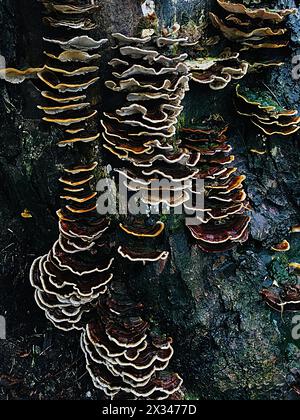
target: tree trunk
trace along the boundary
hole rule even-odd
[[[262,300],[259,290],[275,281],[280,285],[295,280],[288,272],[288,261],[299,261],[300,243],[297,235],[289,236],[291,226],[299,224],[300,186],[299,135],[284,138],[275,136],[267,140],[268,154],[255,155],[249,151],[259,146],[261,139],[256,129],[236,113],[233,102],[234,84],[218,92],[193,85],[184,102],[184,120],[187,125],[194,119],[219,114],[230,124],[232,133],[231,142],[240,173],[247,175],[246,188],[252,208],[251,237],[247,244],[225,254],[212,255],[201,252],[190,240],[186,231],[171,218],[168,222],[168,240],[171,257],[166,266],[151,264],[137,272],[134,265],[126,264],[118,274],[127,278],[132,293],[145,303],[148,316],[157,323],[162,331],[173,336],[175,353],[171,368],[182,375],[188,399],[293,399],[292,385],[295,371],[300,369],[299,342],[292,340],[292,315],[274,313]],[[16,86],[0,81],[0,112],[2,125],[0,133],[0,231],[0,314],[7,320],[7,340],[0,343],[0,399],[102,399],[102,394],[95,390],[86,372],[77,333],[63,333],[56,330],[44,319],[44,315],[36,306],[28,278],[29,268],[34,258],[48,252],[57,236],[57,224],[55,212],[59,206],[59,188],[57,180],[63,164],[77,159],[75,149],[60,149],[55,145],[61,134],[59,130],[41,122],[41,116],[37,109],[38,94],[32,80]],[[23,68],[43,65],[43,29],[40,3],[35,0],[0,0],[1,41],[0,53],[6,60],[7,67]],[[109,36],[115,31],[134,34],[142,19],[139,0],[102,0],[99,36]],[[161,25],[199,23],[203,13],[217,8],[215,0],[157,0],[156,9]],[[291,56],[287,56],[285,66],[257,76],[257,85],[269,90],[279,101],[290,109],[299,108],[299,85],[292,78]],[[297,54],[300,27],[298,15],[289,19],[292,38],[291,54]],[[105,107],[106,97],[102,95],[104,78],[110,71],[107,63],[110,52],[106,51],[102,58],[102,78],[99,86],[100,108]],[[292,250],[287,254],[274,254],[269,247],[289,238]],[[296,6],[293,0],[271,2],[276,6]],[[20,215],[27,208],[33,218],[24,218]],[[100,155],[103,165],[110,163]]]

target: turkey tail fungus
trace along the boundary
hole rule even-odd
[[[183,109],[181,103],[188,89],[189,71],[184,62],[188,54],[172,52],[186,42],[187,38],[178,38],[172,34],[167,37],[154,35],[148,37],[134,38],[117,33],[112,35],[117,42],[116,55],[110,62],[113,79],[106,81],[106,87],[112,91],[116,97],[126,97],[121,107],[111,112],[105,112],[102,122],[104,146],[113,157],[117,158],[116,165],[122,164],[122,169],[116,169],[123,179],[123,183],[129,194],[139,192],[142,203],[147,206],[160,206],[164,204],[171,207],[177,206],[188,199],[187,193],[182,190],[181,182],[192,178],[198,171],[185,165],[189,158],[189,153],[179,147],[173,147],[176,142],[175,136],[177,120]],[[122,235],[127,245],[121,244],[118,251],[121,256],[133,262],[152,262],[168,259],[169,253],[159,245],[165,228],[161,221],[152,225],[136,218],[132,221],[128,220],[120,225]],[[171,191],[170,185],[162,185],[165,178],[178,186],[178,191]]]
[[[294,24],[300,11],[291,7],[295,2],[276,2],[267,8],[262,0],[188,0],[184,1],[86,0],[31,0],[38,5],[32,14],[42,14],[34,39],[39,37],[41,43],[28,54],[23,53],[28,42],[24,34],[30,25],[24,2],[0,1],[0,18],[5,36],[0,58],[0,80],[17,85],[29,81],[23,92],[29,98],[16,98],[17,87],[0,86],[6,143],[0,144],[0,168],[4,175],[0,197],[4,201],[1,230],[15,236],[11,243],[0,240],[0,274],[17,274],[12,283],[19,285],[25,267],[31,267],[27,284],[32,302],[33,294],[41,313],[58,330],[69,332],[68,343],[75,343],[70,355],[78,348],[81,357],[66,364],[71,367],[82,361],[85,374],[79,377],[77,370],[65,380],[55,373],[53,359],[64,360],[62,336],[49,338],[57,341],[46,348],[47,334],[33,334],[34,341],[18,339],[11,371],[32,355],[30,372],[20,392],[21,398],[42,398],[43,383],[57,377],[63,390],[54,389],[59,398],[66,398],[65,390],[70,389],[72,400],[77,397],[73,385],[78,383],[84,399],[137,400],[232,399],[287,399],[300,397],[299,348],[298,342],[300,302],[300,263],[297,257],[299,225],[297,138],[300,129],[299,98],[294,82],[299,79],[297,62],[293,61],[293,81],[287,81],[287,51],[299,44],[299,24]],[[26,69],[5,68],[5,59],[31,61],[31,52],[36,63]],[[34,353],[44,339],[42,356],[52,347],[50,366],[39,365]],[[20,13],[22,33],[13,33],[11,16],[5,23],[6,11],[17,21]],[[42,241],[33,246],[27,239],[39,227]],[[58,229],[50,243],[44,242],[52,220]],[[18,391],[9,384],[7,394],[0,393],[0,399],[14,399]],[[21,202],[13,207],[12,227],[6,223],[12,199]],[[32,315],[31,309],[17,310],[13,295],[14,314]],[[25,102],[38,97],[35,111]],[[161,328],[156,319],[163,319],[170,335]],[[17,246],[10,262],[5,251]],[[112,195],[114,199],[114,210],[106,206]],[[99,181],[109,182],[107,195]],[[50,372],[44,379],[34,375],[38,372]],[[49,195],[56,182],[60,192]],[[0,339],[5,318],[0,315]],[[291,325],[288,338],[286,324],[280,324],[282,319]],[[28,348],[19,352],[24,342]]]
[[[278,10],[260,7],[261,8],[249,7],[239,3],[233,3],[227,0],[216,0],[226,14],[225,18],[221,18],[214,13],[210,12],[210,18],[213,25],[227,40],[235,44],[236,51],[239,51],[241,58],[250,64],[250,70],[255,71],[274,66],[279,66],[284,64],[284,58],[280,55],[289,44],[288,30],[286,25],[286,21],[289,16],[296,13],[298,9],[286,9]]]
[[[248,226],[251,218],[246,214],[248,207],[247,197],[243,187],[245,176],[237,175],[237,168],[229,166],[234,162],[234,157],[231,153],[232,149],[227,140],[228,127],[217,122],[215,125],[181,128],[180,133],[184,147],[191,152],[200,153],[200,158],[197,164],[198,172],[192,181],[204,180],[204,207],[197,208],[195,199],[198,193],[194,185],[190,190],[192,201],[184,205],[187,212],[196,209],[200,212],[198,224],[187,227],[200,248],[207,252],[225,252],[248,240]]]
[[[181,389],[182,379],[176,374],[167,374],[166,370],[173,354],[172,339],[152,335],[149,324],[140,317],[141,305],[130,302],[126,288],[112,282],[113,277],[112,268],[113,260],[108,233],[110,220],[97,214],[97,193],[93,190],[98,162],[93,161],[68,165],[59,179],[62,189],[60,197],[64,204],[57,214],[59,221],[59,238],[48,255],[36,259],[31,267],[30,279],[38,306],[45,311],[46,317],[58,328],[66,331],[74,329],[84,330],[81,339],[81,346],[86,358],[86,365],[95,386],[112,398],[137,399],[182,399]],[[57,145],[61,147],[74,146],[80,147],[85,143],[96,143],[100,137],[96,120],[98,112],[93,105],[88,91],[99,81],[98,72],[99,48],[106,43],[106,39],[96,40],[85,33],[97,28],[92,16],[98,5],[62,4],[42,1],[49,15],[43,19],[49,30],[45,39],[47,64],[37,72],[44,103],[38,107],[45,115],[43,121],[61,126],[64,131],[64,137]],[[147,168],[161,159],[168,165],[181,160],[186,156],[182,153],[174,156],[163,149],[155,149],[156,143],[142,144],[139,131],[146,131],[142,136],[149,138],[157,132],[172,134],[181,109],[180,102],[187,87],[187,67],[181,62],[186,56],[174,59],[133,46],[136,42],[129,38],[129,47],[120,47],[121,55],[130,60],[136,56],[160,66],[160,70],[137,65],[127,66],[116,64],[119,73],[114,73],[116,80],[140,80],[140,75],[152,78],[156,75],[180,76],[176,87],[171,81],[166,101],[159,88],[157,98],[140,98],[129,99],[129,104],[113,114],[105,112],[102,124],[105,129],[103,136],[106,141],[105,147],[117,156],[124,157],[136,167]],[[164,224],[159,222],[152,226],[144,226],[138,223],[120,224],[121,231],[129,238],[149,240],[145,247],[137,247],[129,241],[118,249],[119,255],[132,261],[151,262],[168,259],[169,252],[152,249],[150,244],[164,232]],[[159,110],[140,105],[138,102],[160,104]],[[159,37],[156,41],[157,46],[170,43]],[[166,175],[159,166],[153,172],[159,175]],[[116,37],[123,46],[124,36],[117,34]],[[139,88],[136,95],[146,95]],[[133,137],[132,143],[123,137]],[[84,31],[84,35],[78,35],[78,31]],[[143,39],[136,44],[145,44]]]
[[[273,309],[279,312],[300,312],[300,285],[291,286],[293,285],[288,285],[282,288],[262,289],[261,294],[265,302]]]
[[[47,317],[56,327],[64,330],[81,329],[87,321],[89,312],[94,308],[100,296],[107,292],[107,288],[113,277],[112,266],[114,259],[111,255],[109,240],[106,235],[110,223],[108,219],[100,217],[96,210],[96,194],[92,187],[98,162],[84,163],[80,162],[66,167],[59,181],[62,187],[61,198],[65,205],[56,213],[59,219],[59,238],[47,256],[36,259],[31,267],[30,278],[31,283],[36,290],[35,299],[40,308],[44,310]],[[95,28],[92,18],[92,12],[99,7],[41,1],[49,14],[44,20],[49,37],[44,38],[46,48],[45,55],[48,63],[38,72],[44,103],[37,107],[45,114],[43,121],[61,126],[64,130],[64,138],[58,145],[78,144],[96,141],[99,137],[95,120],[97,112],[92,105],[90,96],[87,90],[97,82],[99,66],[95,65],[100,58],[98,54],[90,55],[90,51],[96,52],[107,40],[96,40],[86,35],[69,37],[81,31],[89,31]],[[66,29],[68,38],[64,38]]]
[[[270,93],[264,91],[257,88],[248,87],[247,85],[237,85],[236,90],[236,108],[239,115],[249,118],[252,123],[259,128],[262,132],[268,136],[278,135],[285,136],[289,136],[299,131],[300,127],[300,116],[297,110],[289,110],[279,105]]]
[[[198,84],[208,85],[213,90],[220,90],[226,88],[231,81],[240,80],[248,73],[249,65],[246,61],[240,60],[239,53],[231,53],[231,51],[225,51],[220,54],[220,57],[209,57],[197,58],[193,60],[186,60],[185,63],[188,67],[191,73],[191,80]]]
[[[128,297],[127,291],[121,283],[115,281],[109,296],[101,299],[99,306],[99,318],[87,324],[81,339],[81,345],[86,357],[87,368],[95,386],[105,392],[105,394],[114,399],[144,399],[157,400],[182,398],[180,391],[182,381],[177,374],[166,374],[165,371],[173,354],[172,339],[151,333],[148,323],[141,318],[142,305],[131,301]]]

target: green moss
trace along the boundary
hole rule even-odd
[[[171,233],[175,233],[182,230],[184,227],[185,220],[185,216],[183,215],[170,215],[170,217],[168,221],[168,228]]]
[[[185,395],[185,400],[190,401],[196,401],[200,400],[199,396],[193,393],[189,393]]]
[[[177,131],[186,126],[186,116],[183,111],[183,113],[180,114],[178,118],[177,129],[178,129]]]
[[[169,215],[165,214],[161,214],[160,217],[160,221],[166,224],[168,221]]]
[[[246,86],[239,85],[238,89],[237,87],[237,92],[249,103],[260,107],[265,109],[269,107],[272,107],[275,112],[283,112],[284,110],[274,99],[270,94],[270,93],[266,91],[259,88],[250,88]]]
[[[288,283],[292,284],[298,281],[295,275],[291,273],[289,273],[288,267],[289,263],[289,259],[287,255],[285,254],[279,254],[281,255],[275,257],[269,266],[269,274],[272,280],[277,282],[279,285],[283,285]]]

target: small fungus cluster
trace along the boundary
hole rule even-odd
[[[173,399],[183,399],[180,390],[183,380],[176,374],[165,373],[173,354],[172,339],[151,333],[149,323],[142,319],[141,314],[143,306],[134,302],[128,298],[127,290],[122,283],[115,281],[108,297],[103,297],[100,301],[98,318],[87,324],[81,338],[81,345],[86,357],[87,368],[95,386],[105,392],[105,394],[114,399],[149,399],[154,400]]]
[[[93,14],[99,7],[98,5],[74,4],[73,3],[63,4],[59,2],[53,2],[41,1],[50,15],[43,18],[47,28],[47,35],[43,38],[46,46],[45,55],[47,63],[38,74],[42,88],[41,93],[44,103],[38,107],[45,113],[43,120],[57,125],[64,129],[64,139],[59,142],[59,146],[87,143],[98,140],[100,135],[96,121],[97,111],[92,105],[88,93],[88,89],[95,86],[99,79],[99,57],[98,50],[107,43],[107,39],[97,40],[86,34],[96,28],[93,18]],[[78,36],[78,31],[83,34]]]
[[[198,84],[208,85],[213,90],[220,90],[225,88],[231,81],[240,80],[248,73],[249,64],[245,61],[239,59],[239,52],[233,53],[229,48],[217,57],[209,57],[199,58],[192,60],[187,60],[185,63],[188,67],[191,73],[191,79]]]
[[[65,167],[59,181],[62,187],[61,199],[65,204],[57,213],[59,220],[59,238],[48,255],[36,259],[31,267],[30,277],[31,283],[36,290],[35,295],[36,302],[55,326],[64,330],[79,329],[87,323],[89,313],[95,306],[100,296],[107,292],[107,288],[113,277],[111,270],[113,259],[110,254],[109,242],[105,234],[109,227],[109,220],[99,216],[96,210],[96,193],[92,187],[98,162],[84,163],[79,162]],[[68,3],[42,1],[48,14],[44,19],[49,36],[43,39],[48,47],[45,53],[47,62],[37,74],[40,81],[43,104],[38,106],[45,115],[42,120],[58,125],[64,129],[64,140],[59,142],[59,146],[70,144],[82,144],[96,139],[101,135],[96,131],[96,124],[91,121],[97,116],[87,92],[89,87],[94,85],[97,80],[99,54],[90,54],[108,41],[104,39],[99,41],[85,35],[74,36],[79,29],[85,32],[95,28],[91,15],[99,6]]]
[[[265,134],[269,136],[276,135],[288,136],[297,132],[300,128],[300,117],[297,110],[290,110],[280,106],[268,92],[263,91],[256,87],[252,88],[246,87],[248,86],[237,85],[236,90],[236,104],[237,112],[241,115],[249,118],[251,122],[255,125]]]
[[[286,312],[300,312],[300,285],[287,285],[281,288],[279,287],[274,287],[270,289],[262,289],[261,294],[266,303],[273,309],[281,313]]]
[[[185,204],[186,210],[196,209],[203,213],[199,224],[189,226],[189,230],[200,248],[207,252],[222,252],[230,250],[239,243],[244,243],[248,238],[248,226],[251,218],[246,214],[248,204],[246,194],[242,186],[246,176],[237,175],[237,168],[232,166],[235,159],[227,137],[228,127],[223,124],[210,123],[203,127],[189,128],[182,128],[180,132],[183,145],[191,152],[199,153],[200,157],[197,164],[198,172],[192,181],[201,179],[205,180],[204,203],[204,208],[197,208],[194,200],[199,192],[194,190],[193,185],[190,191],[193,198],[193,205]]]
[[[228,13],[224,20],[210,12],[211,19],[215,27],[221,31],[228,40],[240,43],[244,47],[256,49],[265,48],[277,48],[285,46],[278,40],[283,36],[288,32],[286,28],[281,27],[287,16],[296,13],[297,9],[274,10],[263,8],[256,9],[247,7],[239,3],[233,3],[227,0],[217,0],[218,4]]]

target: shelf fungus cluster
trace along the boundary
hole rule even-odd
[[[64,131],[64,138],[59,142],[59,146],[97,141],[100,136],[96,121],[97,111],[92,105],[89,96],[89,88],[94,87],[99,79],[99,49],[107,43],[107,39],[94,39],[91,33],[97,26],[92,18],[99,5],[78,3],[73,2],[69,3],[42,1],[47,11],[44,21],[46,28],[46,35],[44,36],[46,65],[37,73],[40,82],[43,104],[38,107],[44,112],[43,121],[59,125]]]
[[[192,60],[187,60],[185,63],[188,67],[190,71],[192,81],[202,85],[208,85],[213,90],[220,90],[225,88],[231,81],[240,80],[247,74],[249,65],[246,61],[240,60],[238,52],[234,53],[229,49],[224,51],[217,57],[209,57],[199,58]]]
[[[188,226],[192,235],[196,240],[199,247],[205,252],[225,252],[244,242],[248,239],[248,226],[251,218],[247,215],[248,206],[247,197],[243,187],[245,176],[237,174],[237,168],[233,166],[234,156],[227,137],[228,127],[221,123],[216,124],[211,122],[202,127],[182,128],[180,132],[183,144],[188,150],[200,153],[200,158],[197,164],[198,172],[194,178],[191,190],[192,200],[184,205],[186,211],[197,210],[199,223]],[[194,181],[204,180],[204,200],[198,208],[196,196],[201,192],[195,189]]]
[[[172,399],[182,399],[180,388],[182,384],[182,380],[178,375],[165,372],[173,354],[172,339],[151,333],[149,323],[142,319],[141,314],[143,306],[128,299],[127,292],[119,281],[114,283],[109,296],[101,299],[99,307],[99,318],[87,324],[81,339],[81,345],[86,357],[87,368],[93,380],[94,386],[105,392],[105,394],[114,399],[148,399],[153,400]]]
[[[112,80],[106,81],[106,87],[113,92],[116,99],[121,104],[119,108],[105,113],[102,121],[104,146],[111,156],[117,158],[117,165],[122,167],[118,170],[129,193],[140,193],[141,201],[147,206],[156,206],[165,205],[173,208],[183,203],[189,196],[182,186],[182,182],[190,179],[198,170],[194,168],[197,158],[197,153],[192,156],[180,147],[175,137],[176,125],[183,108],[181,103],[188,89],[189,71],[184,63],[188,54],[176,53],[177,47],[187,42],[186,38],[175,38],[171,36],[153,36],[138,38],[128,37],[118,33],[113,35],[117,44],[115,57],[109,62],[113,69]],[[168,259],[168,252],[153,243],[163,234],[164,228],[163,223],[148,225],[135,219],[120,225],[122,232],[126,237],[126,245],[119,246],[119,254],[123,257],[136,262],[148,262]],[[163,194],[165,188],[159,183],[164,180],[171,181],[173,187],[165,186],[170,194]]]
[[[109,226],[109,220],[99,216],[96,210],[96,193],[93,188],[94,173],[97,167],[97,162],[79,163],[66,166],[59,180],[62,187],[61,199],[65,205],[57,212],[59,220],[59,238],[48,254],[35,260],[31,268],[30,279],[35,291],[36,301],[56,327],[64,330],[79,329],[87,323],[87,315],[95,306],[100,296],[107,292],[107,287],[113,276],[111,269],[113,262],[110,253],[109,240],[104,236]],[[86,31],[94,29],[95,25],[92,21],[92,13],[98,6],[78,4],[42,1],[48,14],[44,19],[49,35],[43,39],[47,47],[45,54],[47,62],[38,74],[43,89],[41,93],[45,104],[38,106],[45,114],[42,120],[61,126],[64,130],[64,138],[58,145],[85,143],[96,139],[101,135],[93,131],[95,126],[91,121],[97,114],[87,96],[87,89],[98,80],[98,70],[97,61],[100,55],[93,53],[108,40],[97,41],[86,35]],[[84,35],[77,36],[78,30],[84,31]]]
[[[300,128],[300,117],[297,110],[289,110],[279,105],[269,93],[256,88],[252,88],[245,86],[237,85],[236,90],[236,104],[237,112],[241,115],[249,118],[252,123],[259,128],[262,132],[268,136],[277,135],[288,136],[297,132]]]
[[[289,9],[277,10],[261,7],[252,7],[239,3],[234,3],[228,0],[216,0],[222,9],[222,14],[217,15],[210,12],[210,17],[214,27],[220,31],[226,39],[237,44],[240,50],[254,68],[267,66],[282,65],[282,62],[274,60],[274,51],[281,51],[288,46],[289,40],[287,36],[286,19],[292,14],[296,13],[297,9]],[[255,53],[255,58],[251,56],[251,51]]]
[[[98,5],[71,1],[65,3],[42,1],[46,9],[44,20],[49,32],[44,39],[46,47],[45,55],[47,62],[37,73],[44,103],[38,107],[44,112],[43,120],[61,127],[64,131],[64,138],[59,142],[59,146],[73,145],[80,154],[80,163],[66,165],[59,180],[62,187],[61,199],[64,206],[56,213],[59,219],[59,237],[48,254],[35,260],[30,270],[30,281],[35,290],[35,298],[38,305],[57,328],[67,331],[77,329],[82,331],[81,343],[86,359],[87,368],[96,387],[112,398],[123,399],[182,399],[181,388],[182,380],[177,374],[167,373],[169,362],[173,355],[172,340],[151,333],[149,323],[141,318],[142,305],[131,302],[125,287],[113,279],[113,265],[114,261],[109,234],[110,220],[97,212],[97,194],[94,189],[98,161],[88,161],[95,150],[91,147],[81,147],[83,143],[92,143],[100,138],[95,99],[89,90],[99,79],[99,48],[106,43],[105,39],[97,40],[86,33],[97,28],[92,15],[98,9]],[[170,134],[180,110],[180,102],[188,83],[187,70],[180,58],[172,62],[168,56],[153,57],[151,50],[148,56],[162,67],[159,76],[170,75],[170,82],[166,81],[165,92],[161,98],[153,99],[147,98],[137,99],[136,104],[122,109],[114,115],[104,115],[109,122],[102,121],[110,149],[123,150],[119,146],[118,128],[125,121],[125,134],[127,130],[127,122],[137,116],[136,123],[132,124],[134,134],[141,127],[144,131],[157,132]],[[160,149],[160,156],[168,162],[169,156],[164,154],[163,138],[156,140],[143,152],[136,148],[140,138],[124,147],[128,158],[131,152],[136,159],[132,164],[146,168],[152,165],[144,164],[151,148],[153,152],[149,159],[153,163],[161,158],[154,153],[155,148]],[[127,246],[119,248],[119,253],[135,261],[155,261],[169,257],[166,251],[131,249]],[[162,222],[152,227],[120,225],[125,235],[153,240],[160,236],[164,229]],[[139,66],[127,69],[131,78],[140,73],[152,79],[156,70]],[[157,114],[154,108],[148,110],[141,102],[156,105],[162,103]],[[157,46],[168,44],[168,39],[158,38]],[[128,52],[129,56],[140,53],[141,49],[136,52]],[[143,92],[139,90],[135,93],[143,96]],[[163,94],[158,88],[157,95]]]
[[[123,168],[116,171],[123,175],[123,182],[128,190],[141,193],[140,198],[146,205],[155,206],[164,204],[174,209],[180,206],[186,216],[192,212],[201,212],[196,225],[188,227],[202,250],[209,252],[225,251],[233,248],[236,244],[245,242],[248,237],[248,226],[250,218],[246,215],[247,207],[246,195],[243,189],[244,176],[236,175],[237,168],[231,167],[234,157],[231,153],[232,149],[227,140],[227,127],[220,123],[209,123],[206,127],[184,128],[175,135],[175,126],[182,109],[181,102],[188,87],[189,67],[185,54],[174,55],[174,45],[186,44],[187,40],[169,37],[130,38],[115,33],[114,38],[118,41],[118,56],[109,63],[115,68],[114,79],[106,82],[106,86],[118,94],[126,100],[122,107],[111,113],[105,113],[103,121],[105,147],[123,163]],[[164,225],[160,222],[148,226],[143,220],[139,222],[137,218],[119,226],[126,237],[126,246],[120,246],[119,253],[132,261],[149,261],[166,260],[169,253],[161,249],[152,241],[159,239],[164,230]],[[201,208],[197,208],[197,195],[205,193],[205,204],[201,204]],[[198,189],[197,180],[206,180],[205,191]],[[218,88],[217,83],[224,83],[214,78],[213,87]],[[152,250],[140,246],[152,243]],[[162,185],[164,179],[173,183]],[[205,63],[203,68],[212,64]]]
[[[60,232],[58,240],[48,254],[35,260],[31,268],[30,279],[32,286],[36,289],[35,298],[38,305],[45,313],[47,318],[58,328],[64,330],[81,329],[89,319],[86,315],[93,309],[97,302],[99,297],[107,292],[107,287],[113,277],[111,270],[113,259],[110,255],[109,249],[105,249],[106,242],[103,238],[103,234],[108,228],[108,223],[105,219],[101,219],[89,217],[88,221],[76,217],[76,220],[69,221],[61,218],[59,226]]]

